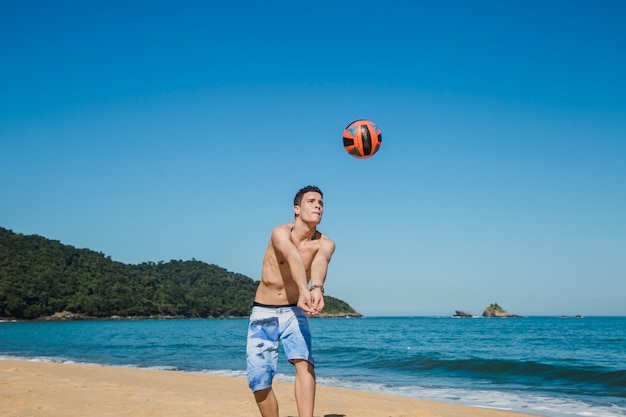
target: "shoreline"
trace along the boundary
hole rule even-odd
[[[152,321],[183,320],[207,320],[248,319],[250,315],[242,316],[228,316],[190,317],[179,315],[162,315],[140,316],[121,316],[115,315],[102,317],[90,316],[72,313],[64,312],[62,313],[56,313],[50,316],[45,316],[34,319],[23,319],[0,317],[0,323],[45,322],[86,322],[91,321],[95,322],[102,321],[141,321],[148,320]],[[308,319],[329,318],[364,318],[365,316],[359,313],[321,313],[314,315],[308,315]]]
[[[245,378],[212,374],[92,365],[5,359],[0,359],[0,401],[3,405],[3,417],[43,416],[68,417],[72,416],[91,417],[162,417],[180,416],[229,417],[259,417],[259,413]],[[501,410],[425,400],[343,388],[317,385],[315,417],[521,417],[533,415]],[[279,401],[281,417],[293,417],[297,415],[292,383],[275,381],[274,389]]]

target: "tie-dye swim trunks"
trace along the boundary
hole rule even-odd
[[[247,373],[249,385],[253,392],[271,387],[272,381],[277,371],[279,343],[282,343],[285,354],[290,363],[297,359],[303,359],[314,365],[311,349],[311,334],[307,315],[299,308],[295,306],[261,306],[256,302],[251,312],[247,340]]]

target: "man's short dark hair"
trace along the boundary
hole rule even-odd
[[[323,198],[323,194],[319,187],[311,185],[307,185],[309,186],[304,187],[299,190],[295,196],[294,201],[294,206],[300,206],[304,195],[308,192],[316,192],[320,194]]]

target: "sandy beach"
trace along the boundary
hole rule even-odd
[[[144,417],[207,416],[251,417],[260,416],[244,378],[195,373],[68,364],[6,360],[0,360],[0,414],[4,417]],[[323,417],[520,417],[524,414],[393,396],[334,387],[318,386],[315,416]],[[292,383],[276,382],[275,389],[281,408],[280,416],[288,417],[297,416]]]

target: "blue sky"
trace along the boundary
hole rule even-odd
[[[620,1],[591,1],[291,2],[212,2],[178,1],[3,1],[0,10],[0,226],[25,234],[36,234],[78,247],[93,249],[124,263],[196,259],[259,279],[261,260],[272,227],[293,220],[292,198],[301,185],[316,184],[325,191],[325,214],[320,229],[338,244],[327,278],[327,294],[341,298],[366,315],[449,315],[458,309],[478,314],[493,301],[520,315],[626,315],[626,25],[626,4]],[[346,125],[359,117],[374,120],[383,132],[381,152],[366,160],[357,160],[343,151],[341,135]]]

